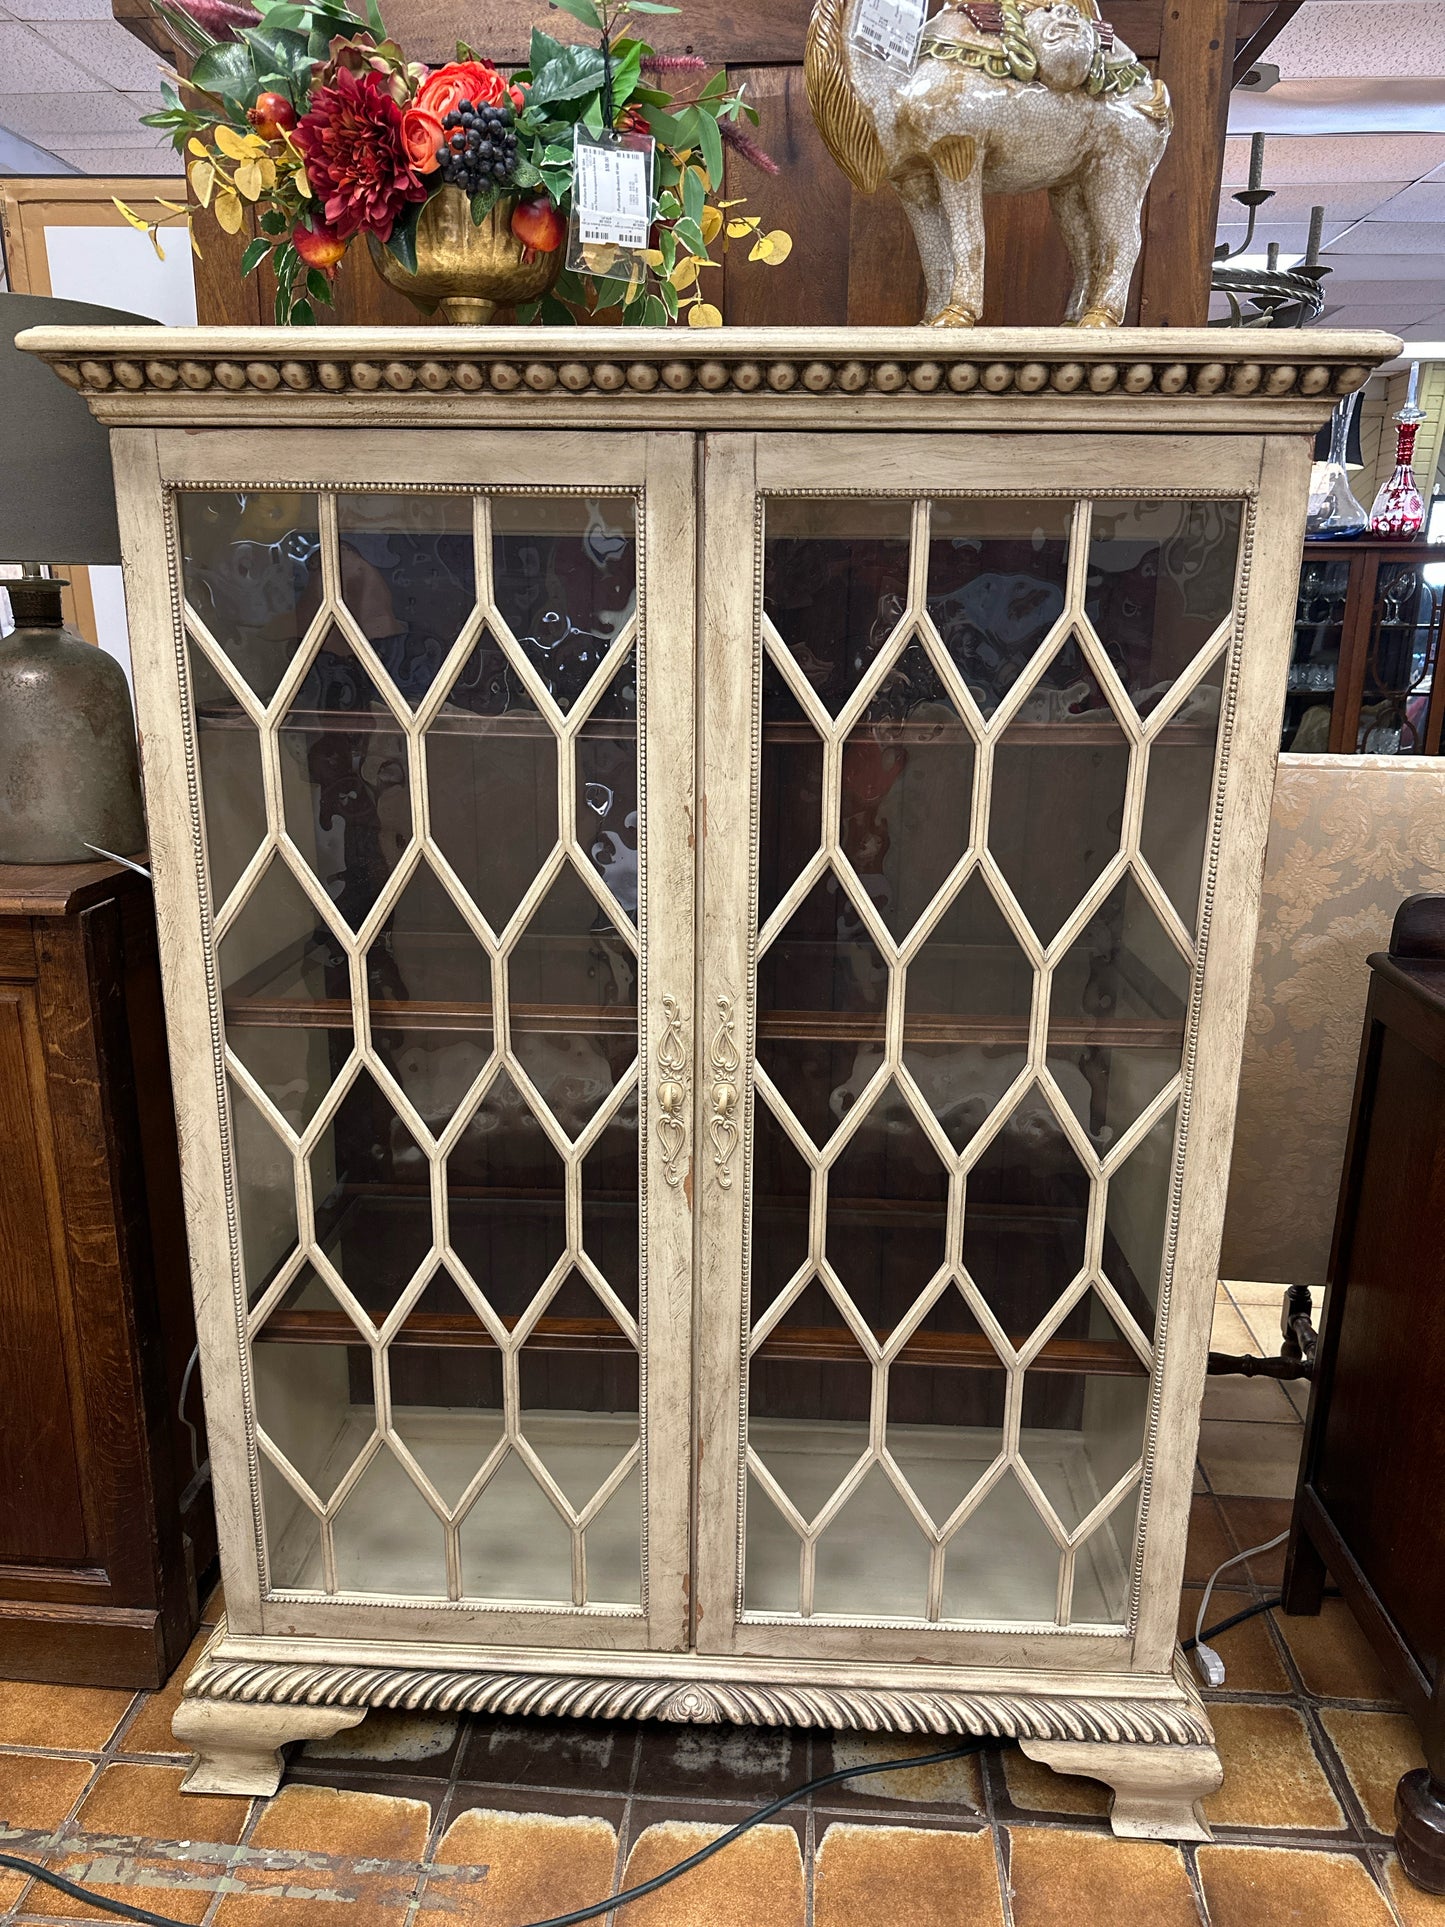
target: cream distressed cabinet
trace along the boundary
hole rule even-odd
[[[1312,433],[1392,344],[1331,334],[451,332],[54,332],[28,338],[113,428],[156,890],[229,1617],[191,1676],[175,1729],[198,1750],[193,1789],[267,1791],[286,1742],[356,1724],[372,1706],[998,1733],[1049,1764],[1110,1782],[1118,1831],[1191,1838],[1220,1770],[1207,1717],[1175,1652],[1175,1623],[1270,791],[1289,653]]]

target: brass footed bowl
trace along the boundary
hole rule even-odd
[[[544,254],[525,248],[510,228],[518,196],[502,196],[479,226],[472,221],[468,196],[450,184],[433,193],[422,206],[416,229],[416,271],[411,273],[373,236],[367,236],[371,257],[379,275],[427,315],[438,313],[448,324],[479,325],[490,321],[496,308],[535,300],[551,288],[562,266],[563,247]]]

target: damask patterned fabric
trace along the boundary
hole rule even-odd
[[[1368,987],[1367,956],[1386,948],[1396,908],[1405,897],[1423,891],[1445,891],[1445,765],[1433,758],[1285,756],[1280,763],[1275,791],[1241,1083],[1239,1110],[1220,1270],[1224,1277],[1314,1284],[1325,1278]]]

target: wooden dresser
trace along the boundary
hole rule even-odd
[[[1421,1730],[1429,1768],[1406,1774],[1397,1793],[1397,1842],[1406,1871],[1433,1891],[1445,1892],[1445,1716],[1441,1632],[1445,1593],[1445,1530],[1436,1498],[1445,1450],[1445,1264],[1440,1233],[1445,1194],[1445,896],[1408,898],[1396,915],[1389,952],[1370,957],[1371,982],[1332,1250],[1324,1318],[1283,1589],[1286,1612],[1318,1613],[1327,1570],[1375,1647],[1396,1692]]]
[[[109,862],[59,866],[0,866],[0,1676],[137,1687],[161,1684],[183,1654],[199,1621],[198,1586],[216,1554],[213,1524],[199,1395],[192,1382],[185,1409],[197,1428],[196,1453],[177,1408],[195,1336],[150,887],[141,876]]]

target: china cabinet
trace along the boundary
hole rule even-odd
[[[1439,754],[1445,710],[1445,679],[1437,675],[1445,613],[1445,544],[1362,540],[1306,542],[1300,578],[1281,742],[1284,751],[1347,754]]]
[[[1175,1652],[1175,1623],[1257,901],[1314,430],[1392,345],[1380,336],[1052,331],[409,331],[38,333],[27,338],[113,428],[228,1618],[190,1678],[175,1730],[198,1750],[193,1789],[272,1788],[281,1745],[388,1705],[1015,1734],[1034,1758],[1111,1783],[1117,1831],[1194,1838],[1220,1770],[1207,1717]]]

